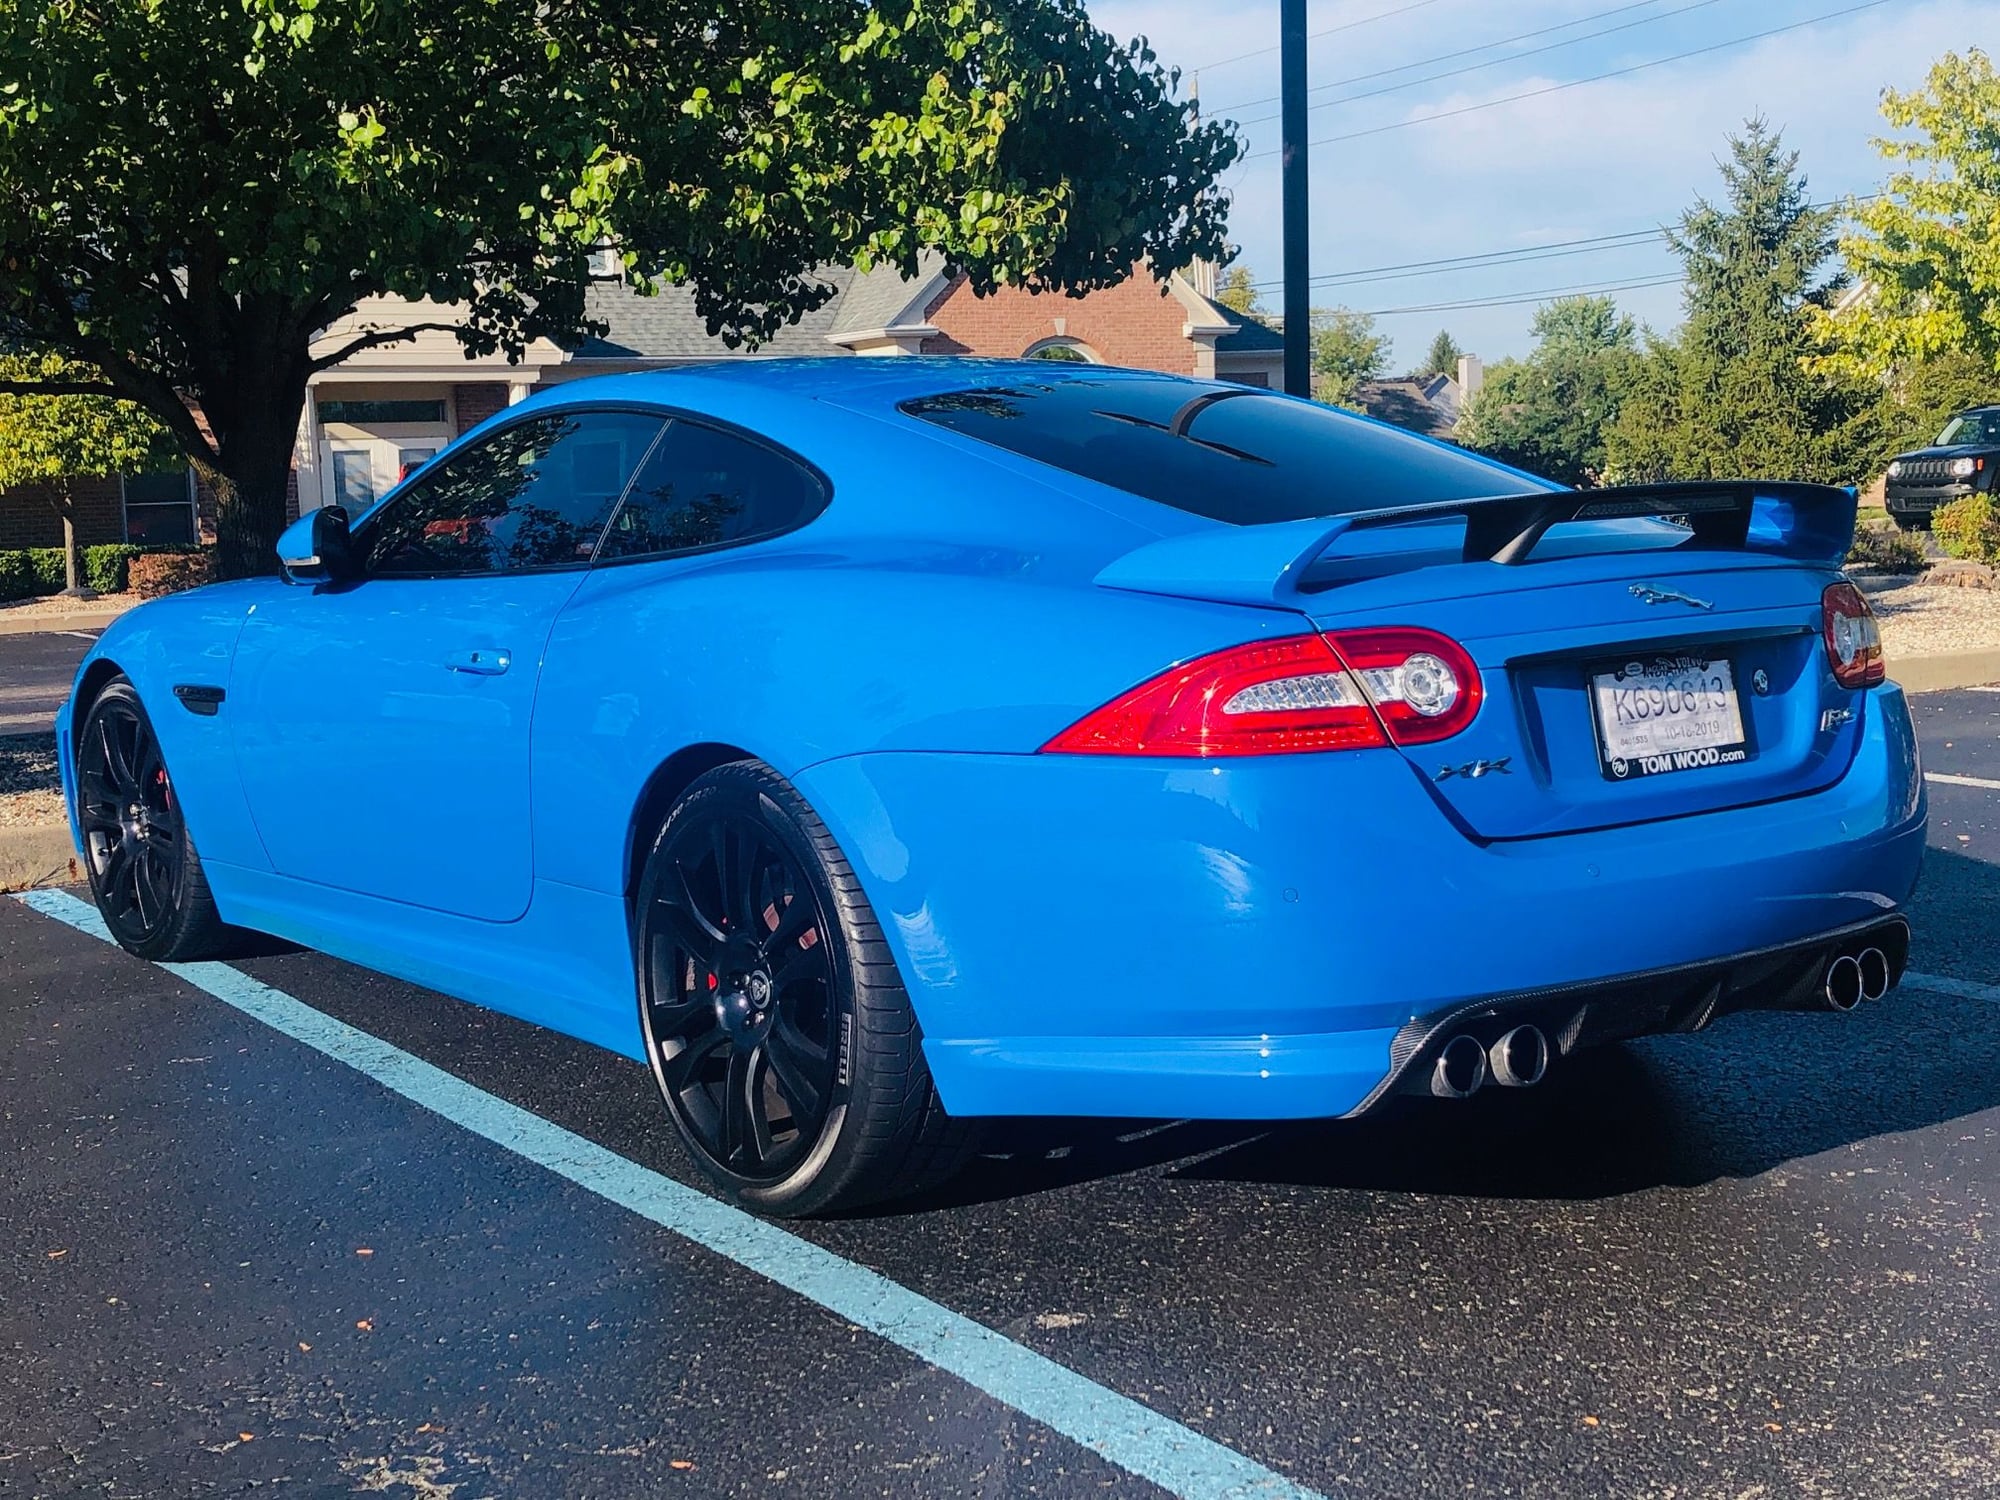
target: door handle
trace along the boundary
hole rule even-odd
[[[512,660],[512,652],[504,648],[483,647],[459,652],[448,658],[446,664],[449,670],[475,675],[498,676],[508,671]]]

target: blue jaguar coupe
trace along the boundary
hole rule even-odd
[[[1911,719],[1864,597],[1841,574],[1856,505],[1842,489],[1752,481],[1574,491],[1363,418],[1257,389],[1074,364],[830,359],[745,362],[563,384],[486,422],[359,516],[312,511],[281,539],[283,574],[154,601],[109,628],[82,667],[59,727],[72,825],[104,920],[129,951],[157,961],[220,955],[242,928],[280,936],[645,1060],[687,1148],[732,1200],[775,1215],[840,1209],[935,1184],[972,1151],[979,1117],[1028,1114],[1263,1119],[1356,1115],[1393,1096],[1529,1086],[1587,1046],[1697,1029],[1742,1008],[1850,1010],[1900,978],[1927,811]]]

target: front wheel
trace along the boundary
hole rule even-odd
[[[635,915],[639,999],[648,1059],[668,1111],[695,1159],[731,1200],[762,1213],[795,1216],[850,1208],[935,1185],[959,1167],[972,1149],[971,1128],[944,1115],[922,1055],[920,1033],[891,954],[852,871],[824,825],[789,783],[759,762],[736,762],[706,773],[681,797],[658,832],[639,883]]]
[[[155,962],[189,961],[211,957],[224,947],[229,931],[217,913],[154,729],[130,680],[119,677],[107,684],[91,705],[80,730],[76,752],[77,809],[90,890],[109,932],[130,953]]]

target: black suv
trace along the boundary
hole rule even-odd
[[[1885,485],[1885,506],[1899,528],[1928,527],[1932,512],[1939,506],[1974,492],[1994,492],[1996,472],[2000,472],[2000,405],[1965,410],[1951,418],[1933,445],[1897,456],[1888,466]]]

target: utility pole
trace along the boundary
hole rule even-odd
[[[1284,388],[1287,394],[1311,397],[1310,269],[1308,213],[1306,76],[1307,48],[1306,0],[1281,0],[1281,126],[1284,364]]]

